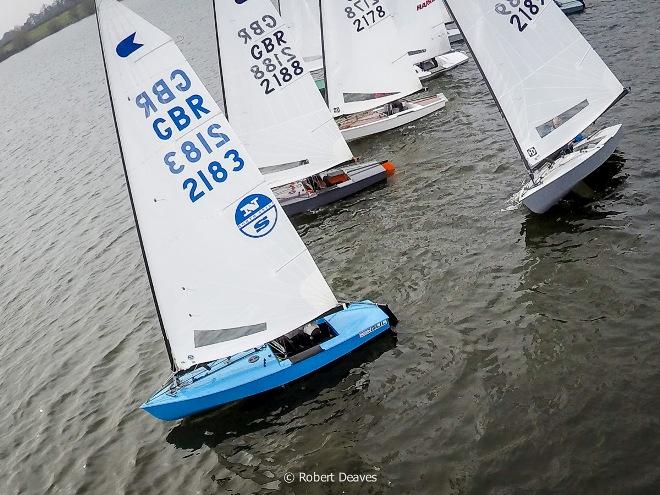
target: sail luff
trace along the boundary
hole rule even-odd
[[[101,31],[98,9],[98,0],[95,0],[95,13],[105,77],[117,140],[128,194],[142,256],[145,267],[152,297],[156,311],[160,329],[163,337],[170,366],[173,372],[177,372],[177,367],[172,352],[170,343],[161,313],[152,278],[147,257],[145,250],[140,227],[127,171],[126,162],[117,120],[110,81],[108,74],[105,52]]]
[[[221,87],[222,97],[222,101],[225,117],[229,120],[226,87],[225,89],[224,73],[222,61],[222,57],[219,44],[216,43],[216,47],[217,51],[219,68]],[[216,35],[216,39],[219,39],[219,35],[217,17],[216,1],[212,0],[214,21],[214,26]]]
[[[472,48],[468,39],[463,32],[460,23],[456,18],[451,10],[451,7],[447,1],[443,0],[446,10],[453,19],[471,53],[472,53],[474,60],[491,95],[497,106],[501,116],[502,116],[510,132],[517,150],[518,150],[522,161],[530,176],[533,177],[533,172],[531,167],[514,132],[506,114],[503,109],[497,96],[491,85],[487,76],[480,63],[476,52]]]

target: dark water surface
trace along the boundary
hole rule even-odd
[[[162,424],[137,408],[168,377],[168,367],[130,210],[109,106],[94,19],[86,19],[0,64],[0,339],[0,494],[76,493],[203,494],[215,493],[596,494],[660,493],[660,241],[658,231],[660,198],[658,1],[589,0],[589,11],[572,19],[633,93],[604,117],[603,123],[625,123],[626,135],[616,155],[591,181],[595,200],[571,199],[541,218],[507,203],[525,177],[511,138],[473,62],[430,84],[450,97],[448,109],[412,127],[358,143],[353,150],[365,158],[388,157],[398,165],[398,173],[389,185],[296,221],[303,238],[340,299],[370,298],[394,305],[401,320],[398,337],[383,337],[325,372],[280,391],[228,407],[193,421]],[[175,37],[213,95],[220,93],[210,0],[126,0],[126,4]],[[376,474],[376,484],[285,484],[283,475],[297,472]]]

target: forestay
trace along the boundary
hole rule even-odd
[[[97,6],[103,52],[128,182],[145,256],[164,329],[177,369],[184,369],[261,345],[313,319],[336,305],[336,300],[308,252],[243,146],[208,92],[171,38],[114,0],[99,0]]]
[[[445,24],[442,19],[442,12],[444,8],[441,0],[437,0],[430,2],[420,2],[405,0],[390,0],[389,4],[393,10],[394,18],[402,40],[406,43],[411,62],[417,64],[447,53],[451,51],[451,47]]]
[[[285,184],[313,175],[351,159],[352,155],[325,103],[311,75],[306,71],[297,46],[292,43],[291,29],[284,24],[270,0],[251,0],[243,3],[218,1],[216,5],[217,33],[228,118],[250,154],[272,187]]]
[[[305,63],[307,71],[315,71],[321,69],[323,64],[319,18],[319,8],[317,0],[279,0],[280,14],[291,30],[292,44],[298,48]]]
[[[499,103],[525,160],[533,168],[567,144],[590,125],[625,93],[622,85],[572,23],[552,0],[446,0],[451,12],[461,29],[490,86],[495,98]]]
[[[423,89],[395,25],[390,9],[384,0],[355,0],[347,1],[324,0],[321,7],[322,13],[322,31],[326,65],[326,84],[329,107],[334,116],[352,114],[376,108],[384,104],[404,97]]]

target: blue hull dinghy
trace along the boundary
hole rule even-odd
[[[311,336],[307,335],[302,328],[261,347],[244,352],[232,357],[187,370],[176,375],[159,391],[140,407],[160,420],[177,420],[235,401],[277,388],[314,372],[348,354],[396,325],[396,318],[386,306],[380,306],[369,301],[350,304],[316,320],[312,326],[317,332]]]
[[[273,192],[270,185],[217,104],[170,36],[144,20],[117,0],[96,0],[98,28],[112,109],[131,203],[162,335],[173,375],[168,384],[141,407],[159,419],[174,420],[284,385],[321,368],[396,325],[396,319],[387,307],[365,302],[347,305],[339,303]],[[255,17],[258,1],[222,3],[224,13],[246,29],[263,34],[277,22],[275,13]],[[302,61],[283,35],[278,35],[280,59],[291,79],[303,77]],[[335,124],[334,137],[347,149]],[[246,82],[259,86],[255,78]]]

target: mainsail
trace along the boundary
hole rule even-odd
[[[504,0],[497,4],[490,0],[446,0],[452,15],[459,26],[488,84],[506,119],[521,153],[529,168],[533,169],[574,139],[626,93],[622,85],[573,24],[552,0]]]
[[[443,7],[441,0],[437,0],[430,2],[422,2],[403,0],[390,0],[390,5],[393,10],[394,18],[402,40],[406,43],[411,62],[417,64],[447,53],[451,51],[451,47],[445,24],[442,19]]]
[[[277,13],[270,0],[252,0],[243,3],[215,1],[216,23],[226,110],[229,120],[271,187],[286,184],[318,173],[351,159],[352,155],[325,103],[313,79],[299,55],[298,46],[292,43],[291,31]]]
[[[395,25],[390,9],[384,0],[361,0],[348,3],[334,0],[321,0],[321,17],[322,35],[325,58],[325,71],[327,99],[329,108],[334,116],[352,114],[376,108],[384,104],[404,97],[423,89]]]
[[[174,368],[179,370],[228,356],[263,344],[313,319],[338,303],[317,267],[252,160],[213,99],[171,38],[114,0],[97,0],[97,12],[103,55],[128,186],[152,287]]]
[[[292,40],[292,44],[299,50],[307,68],[311,72],[321,69],[323,65],[319,18],[319,6],[316,0],[309,1],[301,0],[279,0],[279,8],[281,17],[290,28]]]

